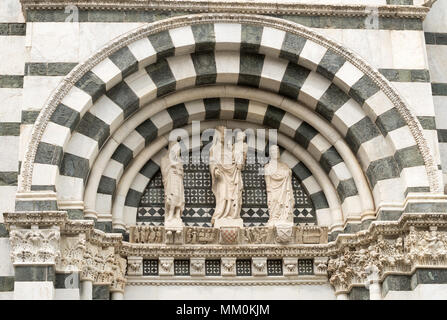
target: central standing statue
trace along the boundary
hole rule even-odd
[[[245,135],[242,131],[237,132],[235,144],[233,146],[232,136],[225,136],[225,126],[218,126],[216,130],[210,150],[210,162],[209,167],[212,180],[212,190],[215,196],[216,202],[216,206],[212,221],[213,227],[243,227],[243,222],[240,216],[242,201],[243,180],[241,172],[244,166],[247,152],[247,145],[244,143]]]

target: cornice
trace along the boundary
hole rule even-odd
[[[274,257],[278,256],[287,257],[298,257],[302,258],[311,257],[320,257],[333,256],[339,254],[346,247],[355,247],[362,246],[375,242],[379,236],[394,237],[398,237],[409,231],[411,227],[421,228],[436,227],[440,229],[447,228],[447,213],[434,214],[428,213],[404,213],[398,221],[376,221],[372,222],[368,229],[351,234],[339,234],[336,241],[325,244],[296,244],[292,245],[262,244],[219,245],[215,244],[205,245],[186,245],[146,244],[123,242],[120,249],[120,253],[124,256],[161,257],[173,257],[177,258],[188,257],[267,257]]]
[[[25,211],[21,212],[14,212],[4,213],[4,222],[7,229],[10,230],[12,226],[16,227],[27,228],[33,226],[43,227],[48,226],[55,226],[64,227],[65,223],[67,219],[67,212],[63,211]]]
[[[280,286],[301,285],[319,285],[328,283],[327,276],[299,276],[299,278],[291,279],[283,278],[285,279],[278,279],[272,280],[271,277],[255,277],[233,280],[235,279],[226,279],[224,276],[216,279],[195,279],[194,277],[190,277],[183,279],[170,279],[166,278],[160,279],[150,279],[150,277],[131,277],[127,276],[127,285],[140,286],[174,286],[172,285],[180,286],[271,286],[269,285],[275,286],[282,285]]]
[[[143,0],[94,0],[92,1],[84,0],[21,0],[23,10],[26,17],[26,11],[31,10],[46,10],[63,9],[69,5],[73,5],[82,10],[111,10],[115,11],[136,10],[148,11],[152,10],[171,11],[179,11],[189,13],[234,13],[257,14],[280,15],[311,15],[334,16],[350,17],[355,16],[367,16],[371,11],[377,9],[377,13],[382,17],[416,18],[424,19],[429,10],[429,7],[408,5],[385,5],[374,7],[363,5],[314,4],[294,2],[281,3],[280,1],[257,1],[257,2],[242,0],[231,1],[221,0],[155,0],[151,1]]]

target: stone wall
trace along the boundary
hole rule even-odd
[[[152,11],[123,10],[119,11],[73,9],[30,10],[23,16],[20,0],[1,0],[0,8],[0,213],[15,211],[15,196],[18,184],[20,168],[34,122],[49,96],[65,76],[76,66],[115,38],[148,23],[193,12],[156,10]],[[355,52],[383,74],[406,100],[411,110],[420,123],[439,171],[447,178],[447,0],[437,0],[424,22],[415,17],[376,17],[373,11],[371,16],[314,15],[281,13],[274,16],[306,26],[340,43]],[[416,298],[432,298],[431,290],[445,291],[445,275],[439,271],[433,271],[440,280],[432,284],[424,273],[416,271],[413,276],[389,277],[382,282],[382,296],[387,299]],[[10,256],[9,236],[0,214],[0,299],[12,299],[15,278]],[[320,297],[324,293],[326,298],[335,298],[329,286],[309,287],[296,292],[296,298],[309,298],[316,293]],[[56,273],[54,298],[59,299],[79,299],[79,289],[66,288],[58,282]],[[363,0],[362,5],[421,5],[424,0]],[[147,294],[147,298],[166,298],[176,287],[164,287],[154,293]],[[242,292],[255,298],[269,298],[262,289],[257,290],[250,288]],[[93,288],[93,296],[99,299],[108,296],[108,291],[99,286]],[[354,289],[348,296],[353,299],[369,298],[362,289]],[[358,4],[358,0],[331,1],[314,1],[318,4]],[[143,287],[130,286],[125,293],[131,298],[139,295]],[[355,123],[358,119],[353,114],[341,114],[345,121]],[[208,292],[227,292],[228,288],[211,288]],[[76,209],[81,212],[70,212],[73,217],[82,218],[82,210]],[[281,289],[284,294],[288,294],[293,286]],[[21,285],[25,286],[30,277],[24,277]],[[406,141],[400,141],[400,147],[405,147]],[[436,295],[442,298],[446,294]],[[294,1],[304,3],[309,1]]]

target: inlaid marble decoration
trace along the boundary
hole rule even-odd
[[[202,161],[188,161],[184,165],[185,208],[182,215],[182,219],[186,226],[200,226],[211,227],[211,218],[214,212],[215,204],[215,199],[211,189],[211,178],[208,164]],[[269,215],[267,205],[267,199],[266,188],[263,171],[263,164],[257,163],[247,163],[242,173],[244,188],[242,195],[242,205],[241,216],[245,227],[256,226],[263,226],[267,223]],[[141,198],[137,214],[137,224],[144,225],[163,225],[164,217],[164,193],[161,174],[159,170],[149,182]],[[315,209],[307,192],[294,174],[292,180],[295,200],[294,221],[295,225],[316,225]]]

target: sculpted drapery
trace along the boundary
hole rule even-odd
[[[235,145],[232,142],[232,138],[229,134],[225,136],[225,127],[219,125],[216,130],[210,151],[210,162],[209,166],[212,179],[212,190],[216,199],[216,208],[212,220],[213,226],[218,219],[240,219],[240,212],[242,204],[242,192],[243,188],[242,171],[245,161],[247,148],[244,142],[245,134],[241,131],[237,132]]]
[[[291,224],[293,223],[293,211],[295,203],[292,185],[292,171],[287,165],[279,160],[279,147],[275,145],[270,147],[270,162],[265,167],[265,178],[268,203],[269,217],[268,226],[273,226],[273,225],[286,223]]]
[[[160,166],[162,174],[164,188],[165,202],[165,227],[174,226],[172,227],[182,226],[183,224],[181,219],[181,215],[185,207],[184,186],[183,182],[184,174],[183,163],[180,154],[181,149],[179,144],[176,142],[170,142],[168,152],[161,160]]]

